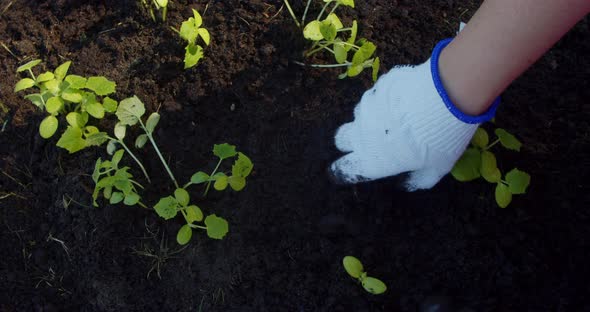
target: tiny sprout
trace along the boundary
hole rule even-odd
[[[495,145],[499,143],[508,150],[520,151],[522,144],[518,139],[504,129],[498,128],[494,131],[498,139],[489,144],[489,134],[482,128],[478,128],[472,138],[471,145],[459,159],[451,171],[451,173],[456,180],[463,182],[471,181],[481,177],[490,183],[496,183],[495,194],[495,200],[499,207],[505,208],[512,202],[512,195],[525,194],[530,182],[530,175],[515,168],[506,174],[503,180],[501,170],[497,166],[497,161],[495,155],[489,150]]]
[[[143,6],[149,13],[153,21],[156,22],[156,17],[154,11],[154,7],[156,11],[162,11],[161,18],[163,22],[165,22],[167,13],[168,0],[141,0],[141,2]],[[152,2],[151,6],[148,2]]]
[[[372,294],[376,295],[384,293],[387,289],[386,285],[379,279],[367,276],[367,274],[364,270],[362,263],[356,258],[352,256],[345,256],[343,259],[343,265],[347,273],[352,277],[358,280],[366,291]]]
[[[210,35],[207,29],[201,27],[203,22],[201,16],[197,11],[193,9],[193,17],[190,18],[182,23],[180,30],[173,28],[172,29],[180,35],[180,37],[186,41],[187,45],[185,49],[184,69],[187,69],[196,66],[203,57],[203,46],[196,44],[198,38],[200,37],[203,42],[208,46],[210,42]]]

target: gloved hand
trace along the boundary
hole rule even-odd
[[[441,51],[452,39],[447,39],[442,41],[435,47],[431,59],[418,66],[398,66],[380,77],[373,88],[365,92],[354,111],[354,121],[343,125],[338,129],[335,138],[335,144],[340,151],[348,153],[333,163],[329,169],[336,182],[347,183],[355,183],[383,178],[406,172],[411,172],[405,186],[409,191],[431,188],[445,175],[450,171],[465,149],[479,124],[492,118],[499,103],[499,99],[481,116],[469,116],[458,110],[449,98],[440,79],[438,68],[438,61]]]

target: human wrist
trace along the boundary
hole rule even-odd
[[[469,85],[469,77],[468,72],[463,70],[464,67],[457,63],[455,57],[448,57],[451,53],[445,53],[452,43],[452,39],[446,39],[439,42],[434,48],[431,59],[431,73],[434,84],[440,96],[448,110],[458,119],[466,123],[473,124],[478,124],[490,120],[494,115],[500,99],[492,92],[487,92],[484,87],[475,89]],[[453,65],[457,64],[458,70]]]

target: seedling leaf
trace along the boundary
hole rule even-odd
[[[207,234],[210,238],[217,239],[221,239],[227,234],[228,230],[228,224],[226,220],[220,217],[218,217],[214,214],[205,217],[204,222],[207,228]]]
[[[86,143],[82,136],[82,130],[76,127],[68,126],[67,128],[58,141],[56,145],[65,149],[69,151],[69,153],[74,153],[85,148],[86,147]]]
[[[362,285],[365,290],[370,293],[376,295],[381,294],[385,292],[387,288],[385,284],[380,280],[372,277],[367,277],[362,280]]]
[[[76,89],[70,88],[68,88],[62,92],[61,96],[64,100],[75,103],[79,103],[83,100],[83,96],[81,91]]]
[[[487,147],[489,143],[489,136],[486,130],[482,128],[477,128],[477,129],[471,141],[471,143],[475,146],[483,149]]]
[[[351,35],[349,39],[347,41],[348,45],[346,45],[346,49],[348,52],[351,48],[352,50],[352,45],[355,43],[358,30],[358,24],[356,20],[353,20],[353,23],[351,27]]]
[[[50,93],[54,95],[58,95],[61,89],[60,88],[61,81],[59,81],[55,79],[51,80],[50,80],[43,83],[43,85]]]
[[[354,278],[360,278],[361,275],[364,270],[363,266],[359,259],[355,257],[351,256],[345,256],[343,259],[343,265],[347,273]]]
[[[175,198],[171,196],[161,198],[158,203],[154,206],[154,208],[159,216],[167,220],[174,218],[177,214],[177,205],[178,205]]]
[[[513,194],[525,194],[528,187],[530,183],[530,175],[525,172],[521,171],[515,168],[506,174],[505,180],[508,184],[509,191]]]
[[[197,30],[199,35],[202,39],[205,44],[208,45],[210,44],[210,34],[207,29],[203,28],[200,28]]]
[[[222,143],[224,144],[215,144],[213,150],[213,154],[218,157],[222,160],[231,157],[235,156],[237,153],[235,146],[227,143]]]
[[[216,179],[214,184],[214,188],[219,191],[222,191],[226,189],[228,184],[228,177],[224,175]]]
[[[35,81],[33,79],[29,78],[24,78],[17,82],[17,83],[15,86],[14,91],[15,93],[32,87],[35,85]]]
[[[238,176],[230,176],[227,180],[231,188],[235,191],[241,191],[246,185],[246,180],[244,177]]]
[[[148,137],[147,134],[141,134],[136,138],[135,145],[136,148],[143,148],[147,142],[148,141]]]
[[[58,66],[54,71],[55,78],[60,81],[62,81],[66,76],[68,71],[71,64],[71,61],[68,61]]]
[[[114,168],[118,168],[118,165],[122,159],[123,155],[124,155],[125,151],[124,149],[119,149],[121,150],[116,151],[113,156],[111,160],[111,167]]]
[[[328,41],[332,41],[336,38],[337,32],[336,26],[329,20],[325,20],[321,22],[320,27],[320,31],[321,33],[323,38]]]
[[[107,145],[107,152],[109,155],[113,155],[113,154],[117,148],[117,142],[114,140],[110,140],[108,144]]]
[[[335,26],[336,30],[342,29],[343,28],[343,24],[335,13],[330,13],[326,18],[325,20],[329,21]]]
[[[192,237],[192,231],[191,227],[187,224],[184,224],[179,230],[177,234],[177,240],[178,244],[182,245],[186,245],[190,240]]]
[[[184,21],[181,25],[180,32],[179,30],[179,35],[190,44],[194,44],[198,35],[198,30],[196,26],[195,28],[194,18],[190,18],[186,21]]]
[[[35,59],[37,60],[33,60],[17,68],[17,72],[24,72],[22,71],[28,70],[32,68],[42,62],[41,61],[40,59],[39,59]]]
[[[125,195],[121,192],[113,192],[111,195],[109,202],[109,203],[114,205],[120,203],[125,197]]]
[[[512,194],[510,191],[509,187],[502,183],[498,183],[495,190],[495,198],[497,203],[499,207],[504,208],[506,208],[510,203],[512,199]]]
[[[49,98],[46,103],[46,109],[48,113],[55,115],[63,108],[64,101],[59,97],[55,96],[50,98]]]
[[[53,136],[57,129],[59,123],[57,119],[57,118],[52,115],[49,115],[40,123],[39,130],[40,135],[45,139],[47,139]]]
[[[495,131],[496,136],[497,135],[500,140],[500,142],[505,148],[516,151],[520,151],[522,144],[518,139],[511,134],[505,130],[501,128],[497,128]]]
[[[69,83],[69,87],[75,89],[81,89],[85,87],[87,83],[87,79],[84,77],[77,75],[69,75],[65,77],[65,82]]]
[[[177,188],[174,192],[174,196],[176,200],[178,203],[179,204],[184,207],[187,206],[190,200],[190,197],[188,193],[185,189],[181,188]]]
[[[115,137],[118,138],[116,139],[122,140],[125,138],[126,134],[126,126],[120,122],[119,122],[115,125],[114,130]]]
[[[103,132],[95,132],[93,133],[84,135],[86,136],[86,145],[89,146],[99,146],[101,145],[108,140],[108,136],[107,133]]]
[[[250,174],[253,168],[253,164],[251,160],[244,154],[240,152],[238,153],[238,157],[237,159],[232,167],[232,175],[235,176],[239,176],[245,178]]]
[[[360,74],[364,68],[362,64],[358,64],[360,65],[352,65],[348,67],[347,72],[348,77],[354,77]]]
[[[106,112],[112,113],[116,112],[118,103],[116,100],[112,99],[109,97],[105,97],[103,100],[103,106]]]
[[[190,180],[191,184],[198,184],[206,182],[209,180],[209,175],[204,172],[200,171],[192,175]]]
[[[83,128],[86,124],[88,120],[88,115],[86,114],[82,114],[75,112],[71,112],[66,116],[66,120],[71,127]]]
[[[464,182],[470,181],[476,179],[480,177],[481,155],[479,150],[475,148],[468,148],[465,152],[459,159],[451,171],[452,176],[459,181]]]
[[[354,8],[354,0],[338,0],[338,3],[342,4],[340,5],[348,6],[352,8]]]
[[[200,45],[196,45],[192,43],[191,42],[188,46],[187,44],[184,62],[184,69],[187,69],[195,66],[198,64],[199,60],[203,58],[203,49]]]
[[[345,63],[347,60],[347,51],[344,44],[338,41],[333,44],[334,54],[335,58],[338,63],[341,64]]]
[[[203,213],[200,208],[195,205],[191,205],[186,208],[187,220],[188,223],[192,223],[196,221],[199,222],[203,220]]]
[[[97,77],[91,77],[87,80],[85,88],[91,90],[95,93],[100,96],[104,96],[116,92],[116,83],[105,78],[106,77],[99,76]]]
[[[98,119],[102,119],[105,114],[105,110],[101,103],[95,102],[91,102],[84,106],[86,111],[92,116]]]
[[[153,133],[154,130],[158,123],[160,119],[160,115],[156,112],[153,112],[148,118],[146,122],[146,130],[147,128],[148,132]]]
[[[24,98],[32,102],[33,104],[42,109],[44,106],[44,102],[43,98],[40,94],[36,93],[35,94],[31,94],[24,96]]]
[[[501,174],[497,166],[497,162],[494,154],[488,151],[483,151],[481,154],[481,163],[480,172],[482,177],[487,181],[491,183],[495,183],[499,182],[501,178]]]
[[[129,193],[131,194],[127,194],[124,199],[124,204],[128,206],[132,206],[137,204],[139,202],[140,198],[140,196],[136,193]]]
[[[304,28],[303,33],[305,38],[311,40],[316,41],[321,40],[324,38],[320,29],[321,22],[316,20],[314,20],[307,24]]]
[[[376,50],[376,46],[372,43],[368,41],[365,41],[362,45],[359,50],[357,50],[353,56],[353,57],[352,61],[353,65],[360,65],[370,58]]]
[[[55,75],[51,72],[47,72],[43,73],[38,76],[37,77],[36,81],[37,83],[41,83],[54,79]]]
[[[376,82],[378,78],[378,74],[380,65],[380,61],[379,57],[376,57],[373,62],[372,65],[372,78],[373,82]]]
[[[194,18],[194,24],[197,28],[201,26],[202,24],[202,18],[198,11],[194,9],[192,9]]]
[[[116,114],[118,118],[123,125],[135,125],[143,115],[145,113],[145,109],[144,105],[141,101],[137,96],[135,96],[122,100],[119,104]]]

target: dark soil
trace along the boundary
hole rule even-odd
[[[0,118],[5,125],[0,134],[0,199],[2,255],[0,259],[0,311],[414,311],[427,296],[442,295],[452,298],[454,311],[464,307],[477,311],[589,311],[590,247],[590,163],[587,156],[590,145],[590,21],[584,20],[549,53],[505,92],[496,123],[516,134],[525,143],[521,153],[498,152],[501,169],[517,167],[532,173],[532,182],[527,195],[517,196],[507,210],[496,207],[492,186],[484,181],[462,184],[448,177],[431,190],[412,193],[400,191],[395,178],[346,188],[330,184],[324,170],[338,155],[332,143],[335,129],[352,118],[352,109],[371,82],[368,73],[357,79],[337,80],[338,71],[306,69],[292,63],[306,47],[281,1],[227,0],[172,1],[167,24],[156,24],[132,1],[0,1],[0,21],[0,68],[2,74]],[[137,94],[152,112],[159,109],[163,117],[156,138],[180,181],[186,181],[194,171],[213,168],[212,144],[228,141],[250,156],[256,166],[245,191],[217,194],[199,204],[208,213],[216,213],[230,221],[230,232],[223,241],[214,241],[199,232],[185,250],[176,253],[175,233],[181,225],[180,217],[168,223],[143,208],[103,204],[98,208],[91,207],[91,173],[96,157],[107,157],[103,148],[93,148],[71,155],[55,146],[56,139],[42,140],[36,131],[43,114],[11,90],[21,76],[15,73],[18,64],[41,57],[47,70],[72,59],[70,72],[86,76],[103,75],[117,82],[117,99]],[[476,1],[359,0],[355,10],[342,10],[343,14],[361,20],[361,34],[377,44],[383,71],[397,64],[416,64],[425,61],[436,41],[454,35],[460,20],[468,20],[480,2]],[[183,44],[169,26],[177,26],[191,14],[190,7],[204,13],[204,22],[213,38],[202,64],[191,70],[182,70]],[[340,262],[345,254],[360,257],[370,274],[385,280],[389,288],[383,296],[370,296],[345,273]],[[143,199],[150,204],[173,190],[160,164],[151,151],[142,156],[155,180]],[[155,259],[137,254],[149,250],[165,261],[147,277]],[[302,13],[302,1],[295,1],[295,12]]]

